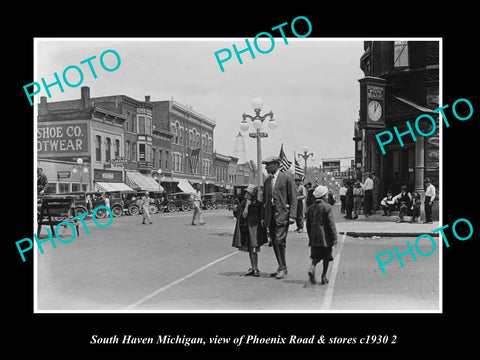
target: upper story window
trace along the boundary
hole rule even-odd
[[[394,67],[404,67],[409,66],[408,41],[394,41]]]

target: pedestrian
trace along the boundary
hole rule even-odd
[[[424,204],[425,210],[425,216],[426,218],[424,223],[432,223],[432,209],[433,203],[436,197],[436,189],[429,178],[425,178],[425,183],[426,187]]]
[[[110,207],[110,199],[108,194],[105,194],[105,207],[106,205],[109,209]]]
[[[373,201],[373,188],[374,184],[371,175],[367,172],[366,174],[367,176],[364,183],[363,188],[364,186],[364,213],[367,218],[372,213]]]
[[[43,173],[43,169],[39,167],[38,169],[37,167],[37,194],[41,195],[46,194],[49,182],[48,184],[48,181],[47,176]]]
[[[333,191],[331,190],[328,191],[327,199],[328,203],[333,206],[335,203],[334,194],[333,196]]]
[[[315,197],[314,199],[313,194],[315,187],[313,186],[314,187],[310,187],[307,192],[306,206],[306,210],[308,210],[308,206],[309,208],[315,201]]]
[[[306,216],[306,213],[308,206],[307,202],[308,200],[310,190],[312,190],[312,194],[313,193],[312,184],[313,183],[309,182],[304,185],[306,191],[306,195],[304,199],[303,200],[303,210],[304,220]]]
[[[419,193],[415,191],[415,192],[412,193],[412,205],[411,210],[412,214],[412,218],[411,222],[414,223],[416,222],[416,218],[420,219],[420,215],[421,199]]]
[[[267,173],[271,175],[264,182],[263,200],[264,212],[263,220],[264,226],[269,232],[272,240],[273,248],[278,265],[277,272],[270,274],[278,279],[284,278],[288,272],[286,262],[286,242],[289,224],[295,222],[297,211],[297,193],[293,178],[289,174],[279,171],[280,165],[280,158],[277,156],[273,156],[261,161],[265,164]]]
[[[370,178],[371,177],[373,182],[372,197],[372,207],[371,209],[374,213],[377,209],[378,211],[381,187],[381,183],[379,178],[377,177],[375,172],[373,170],[370,174]]]
[[[341,214],[344,214],[346,211],[346,193],[347,189],[345,185],[345,180],[343,180],[342,184],[339,190],[339,194],[341,203]]]
[[[344,216],[345,219],[350,220],[352,219],[352,211],[354,207],[353,185],[353,181],[348,180],[350,181],[347,181],[346,202],[346,216]]]
[[[321,284],[328,284],[327,274],[329,262],[333,260],[332,247],[337,244],[337,233],[333,213],[333,207],[327,203],[326,198],[328,191],[327,186],[319,185],[314,191],[314,196],[316,200],[315,204],[310,207],[307,212],[307,220],[306,225],[309,241],[311,264],[308,274],[310,282],[316,284],[315,273],[315,266],[321,261],[323,261],[323,269],[321,277]]]
[[[390,216],[394,208],[395,200],[393,196],[391,191],[389,190],[386,195],[381,201],[381,206],[384,212],[382,216]]]
[[[143,214],[142,219],[143,217],[142,224],[146,224],[146,222],[144,221],[148,220],[149,224],[153,224],[152,223],[149,211],[150,201],[149,194],[150,193],[146,192],[142,194],[141,201],[142,210]],[[108,195],[107,195],[105,200],[107,201],[108,197]]]
[[[304,224],[303,220],[304,216],[304,209],[303,204],[307,197],[307,191],[305,187],[301,184],[301,178],[297,176],[295,179],[295,182],[297,194],[297,206],[296,223],[297,227],[296,231],[300,234],[303,230]]]
[[[355,181],[355,184],[352,191],[353,193],[353,214],[352,219],[354,220],[358,219],[358,216],[361,210],[363,196],[364,192],[360,182],[361,181]]]
[[[193,215],[191,225],[204,225],[205,223],[202,212],[203,203],[201,197],[200,184],[195,184],[195,192],[193,192],[191,198],[192,198],[193,206]],[[198,217],[198,224],[196,221]]]
[[[412,198],[411,194],[407,191],[407,189],[406,185],[402,185],[401,188],[401,193],[400,193],[395,197],[395,201],[399,204],[399,213],[397,222],[403,222],[404,220],[404,216],[409,214],[411,210],[411,202]]]
[[[267,235],[266,230],[262,227],[261,222],[263,214],[263,204],[257,199],[258,189],[256,186],[250,185],[245,190],[246,196],[234,214],[237,220],[236,222],[232,244],[232,246],[249,253],[250,262],[251,266],[245,274],[245,276],[253,276],[258,277],[260,274],[258,267],[258,252],[260,252],[260,247],[267,242]]]

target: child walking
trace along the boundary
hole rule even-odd
[[[233,237],[232,246],[249,253],[250,262],[251,266],[245,274],[245,276],[253,276],[257,277],[261,274],[258,268],[258,252],[260,252],[260,247],[267,242],[267,235],[266,231],[261,225],[263,207],[261,202],[257,200],[258,188],[255,186],[250,185],[245,189],[246,197],[234,213],[234,215],[237,219]]]
[[[313,195],[317,201],[308,209],[307,214],[306,226],[309,239],[309,245],[311,249],[311,265],[308,274],[310,282],[316,284],[315,273],[315,266],[321,261],[323,261],[323,269],[321,277],[321,285],[328,284],[327,274],[329,262],[333,260],[332,249],[337,243],[337,233],[333,215],[333,209],[331,205],[327,203],[326,198],[328,194],[328,187],[321,185],[315,188]]]

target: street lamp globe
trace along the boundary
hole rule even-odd
[[[252,104],[251,102],[252,107],[254,110],[258,109],[262,109],[263,105],[264,104],[262,99],[260,97],[256,97],[252,99]]]
[[[272,130],[276,129],[277,125],[277,124],[276,120],[272,118],[268,123],[268,127]]]
[[[76,163],[77,161],[77,164],[81,165],[83,163],[83,159],[81,158],[77,158]]]
[[[158,169],[157,172],[159,175],[162,174],[162,169]]]
[[[305,145],[303,146],[303,150],[306,154],[309,150],[309,147]]]
[[[253,122],[253,126],[255,129],[259,129],[262,125],[262,121],[261,120],[257,118],[257,120],[256,118]]]
[[[83,171],[85,174],[88,173],[88,169],[89,168],[85,167],[84,166]]]
[[[76,174],[78,172],[77,168],[73,168],[72,171],[73,174]]]
[[[240,129],[243,131],[247,131],[249,127],[248,123],[246,121],[242,121],[240,125]]]

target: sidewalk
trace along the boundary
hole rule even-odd
[[[339,217],[336,224],[338,233],[342,235],[344,234],[355,237],[372,237],[376,236],[381,237],[416,237],[426,233],[434,237],[439,236],[439,232],[433,233],[432,231],[440,227],[439,222],[435,221],[430,224],[423,224],[422,222],[412,223],[409,222],[397,223],[398,216],[394,213],[389,217],[381,215],[382,211],[381,210],[368,217],[360,214],[358,220],[347,220],[343,218],[343,214]]]

